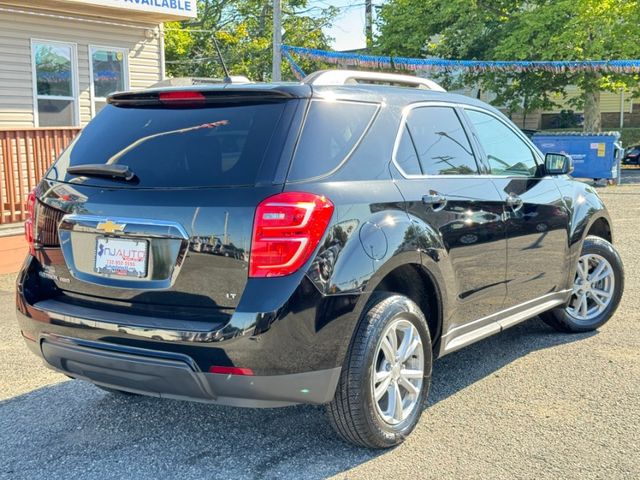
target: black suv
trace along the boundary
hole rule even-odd
[[[27,345],[53,368],[73,378],[87,380],[106,390],[251,407],[271,407],[302,403],[325,404],[331,424],[344,439],[367,447],[388,447],[400,443],[416,425],[426,403],[433,360],[537,315],[561,332],[581,332],[599,328],[613,315],[623,292],[623,267],[612,243],[611,219],[594,189],[570,179],[571,161],[563,155],[549,154],[545,159],[522,133],[497,110],[474,99],[446,93],[432,82],[401,76],[335,71],[318,73],[299,84],[235,84],[169,88],[116,94],[59,158],[29,198],[26,234],[31,247],[17,283],[18,320]]]

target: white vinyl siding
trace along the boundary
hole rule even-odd
[[[161,66],[162,58],[159,34],[147,35],[158,30],[157,24],[108,25],[81,21],[91,17],[77,17],[77,21],[65,19],[11,12],[0,11],[0,127],[35,127],[34,102],[31,45],[32,40],[47,40],[75,44],[76,48],[78,111],[80,125],[85,125],[92,117],[91,81],[90,70],[90,46],[108,46],[128,51],[128,85],[132,90],[145,88],[161,80],[162,70]],[[123,24],[125,20],[119,19],[113,21]],[[28,6],[20,9],[27,10]]]
[[[621,108],[621,93],[602,91],[600,94],[600,109],[601,113],[614,112],[620,112]],[[552,97],[554,101],[561,106],[550,111],[553,112],[559,112],[564,109],[569,110],[582,111],[570,105],[569,101],[579,95],[580,91],[578,87],[571,85],[566,88],[566,97],[556,96]],[[624,94],[624,112],[632,112],[633,99],[631,93]]]

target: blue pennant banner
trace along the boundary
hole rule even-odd
[[[294,75],[295,75],[298,80],[302,80],[306,75],[304,71],[295,61],[289,52],[288,49],[283,46],[282,51],[283,56],[286,58]]]
[[[566,61],[491,61],[469,60],[449,60],[434,58],[427,59],[368,55],[353,53],[345,53],[283,45],[282,48],[283,54],[290,64],[292,70],[297,78],[303,78],[305,73],[292,57],[292,53],[302,58],[340,65],[379,69],[391,69],[415,71],[469,70],[479,72],[489,71],[512,72],[519,72],[540,70],[558,73],[589,72],[623,73],[627,74],[640,73],[640,60]]]

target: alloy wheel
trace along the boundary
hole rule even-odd
[[[615,283],[614,271],[609,261],[599,254],[584,254],[578,261],[577,269],[573,287],[573,293],[569,304],[566,308],[566,312],[577,320],[589,321],[601,314],[609,305],[614,295]]]
[[[396,425],[408,418],[418,403],[423,384],[424,372],[424,351],[420,335],[414,324],[402,317],[391,322],[384,331],[378,344],[372,367],[371,382],[373,398],[377,413],[385,423]]]

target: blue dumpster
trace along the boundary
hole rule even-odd
[[[619,182],[620,170],[619,164],[623,153],[619,140],[620,136],[619,132],[595,133],[559,132],[557,133],[535,133],[532,138],[533,143],[544,153],[562,153],[570,155],[573,159],[574,169],[572,176],[576,178],[603,179],[610,179]]]

